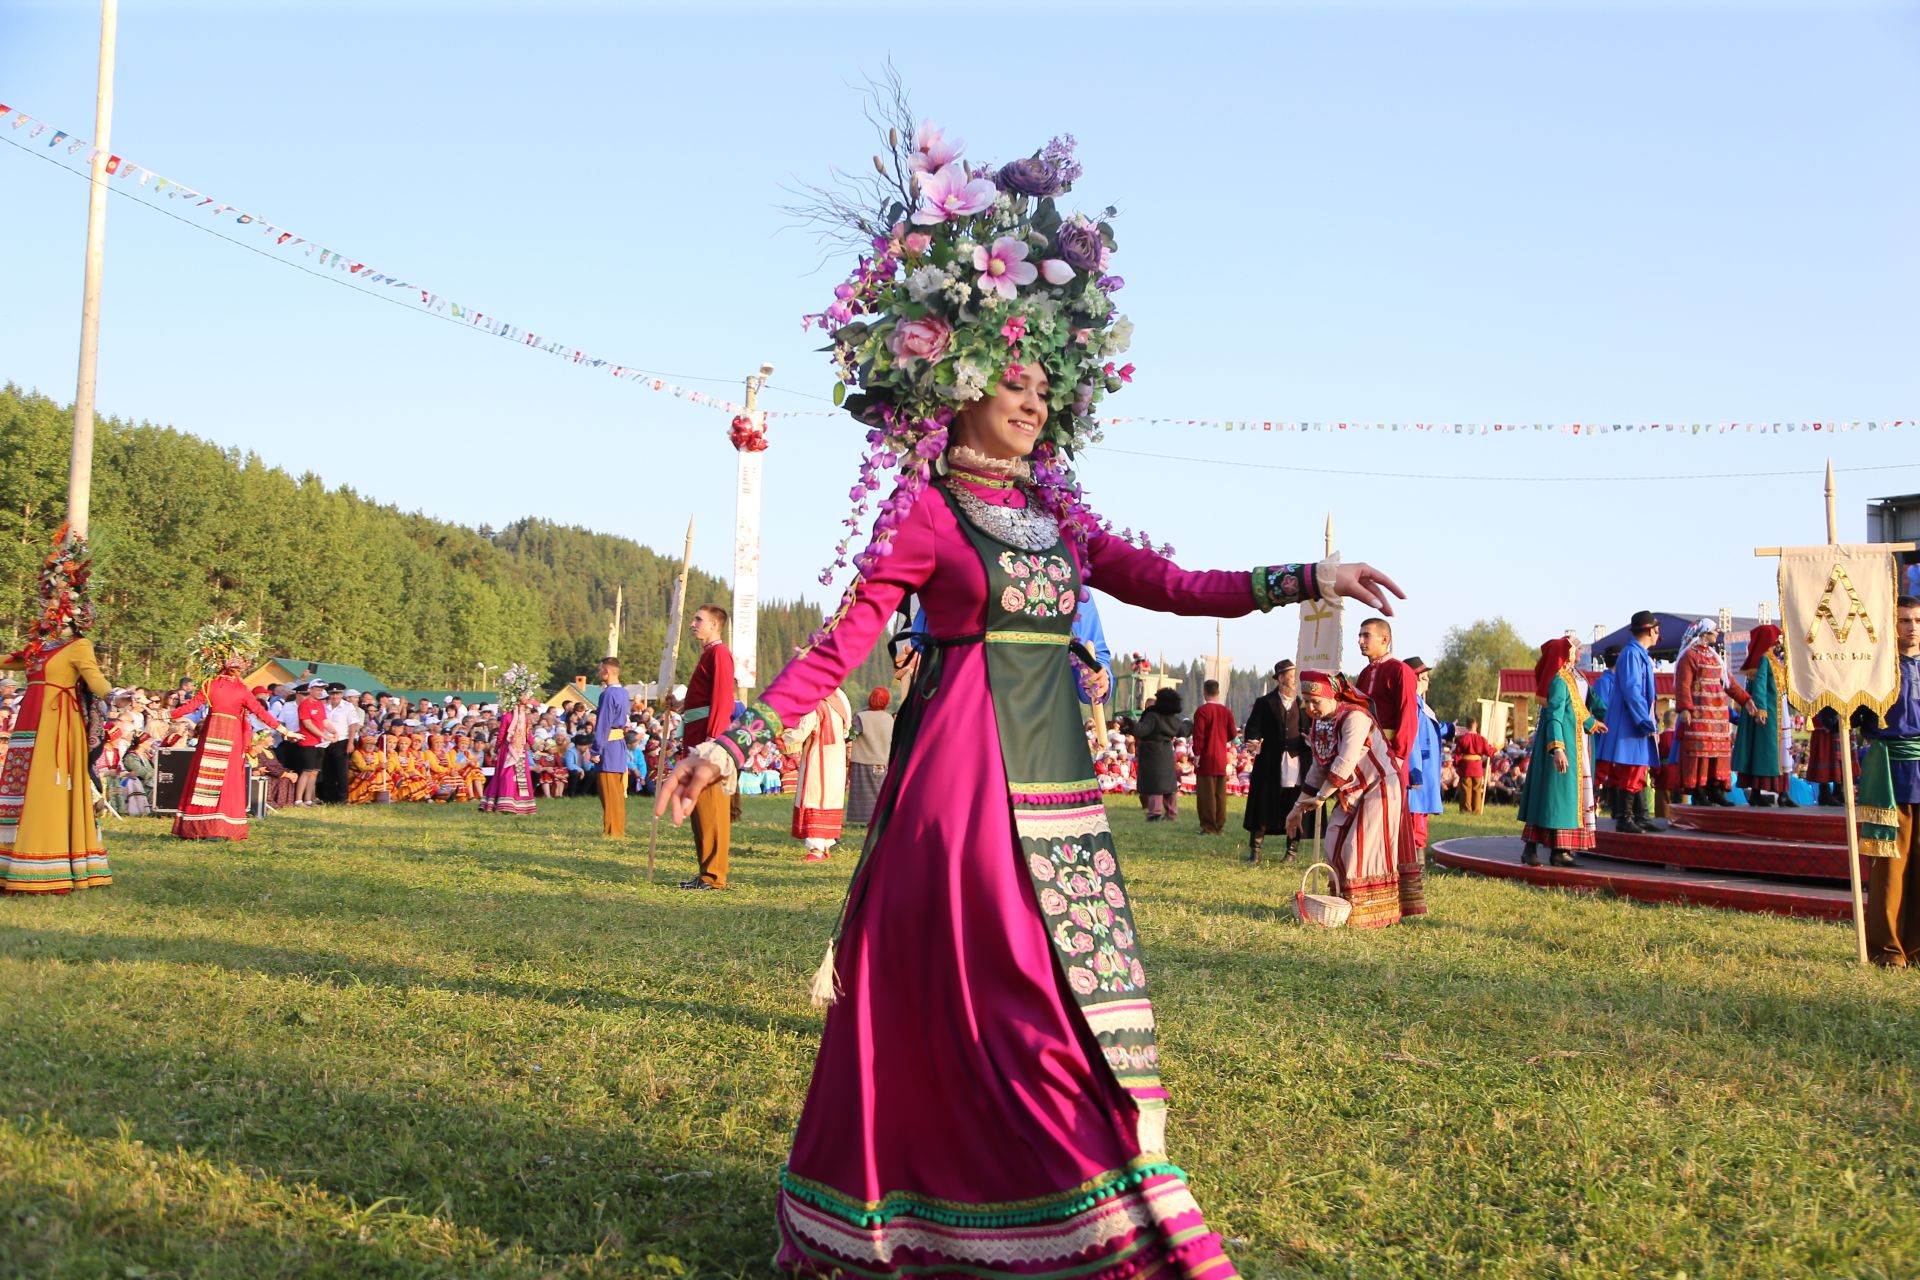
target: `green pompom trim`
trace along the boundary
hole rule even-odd
[[[859,1206],[815,1184],[798,1179],[783,1168],[779,1179],[783,1192],[854,1225],[867,1228],[887,1225],[897,1218],[909,1217],[960,1228],[990,1228],[1019,1226],[1067,1219],[1107,1200],[1137,1189],[1148,1179],[1167,1174],[1185,1181],[1184,1171],[1169,1162],[1156,1162],[1104,1175],[1088,1186],[1068,1192],[1058,1198],[1020,1208],[985,1206],[969,1208],[907,1192],[890,1193],[875,1210]]]

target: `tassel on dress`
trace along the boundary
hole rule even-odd
[[[823,959],[810,984],[809,991],[811,1003],[816,1008],[832,1005],[842,993],[835,967],[835,942],[830,940]]]

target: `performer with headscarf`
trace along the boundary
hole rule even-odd
[[[1784,663],[1776,651],[1782,632],[1777,625],[1765,624],[1754,628],[1741,671],[1748,678],[1744,691],[1737,688],[1732,692],[1743,708],[1733,745],[1732,764],[1751,805],[1798,807],[1790,795],[1787,771],[1782,758],[1780,726],[1782,722],[1787,679]]]
[[[1675,704],[1678,712],[1681,786],[1695,804],[1733,805],[1726,794],[1731,784],[1732,733],[1725,663],[1715,644],[1718,634],[1716,622],[1702,618],[1691,625],[1683,637],[1675,670]]]
[[[1839,742],[1840,715],[1831,707],[1822,707],[1812,718],[1804,772],[1804,780],[1818,788],[1818,805],[1825,807],[1837,806],[1844,803],[1840,793],[1840,785],[1843,778]]]
[[[204,705],[209,712],[198,726],[195,752],[187,772],[181,805],[174,819],[173,834],[184,839],[223,839],[241,841],[249,837],[244,751],[251,739],[247,716],[272,729],[278,722],[241,678],[261,647],[260,636],[241,619],[219,619],[199,628],[189,649],[200,674],[199,687],[192,697],[171,712],[175,721],[183,721]]]
[[[731,728],[719,724],[661,786],[655,808],[680,820],[743,767],[750,752],[818,705],[870,653],[910,594],[925,601],[929,636],[896,730],[892,764],[836,936],[812,988],[828,1009],[811,1086],[778,1188],[779,1268],[820,1276],[1228,1279],[1236,1273],[1168,1152],[1167,1105],[1139,935],[1091,759],[1073,658],[1072,627],[1089,586],[1144,609],[1229,618],[1304,600],[1348,595],[1380,608],[1397,588],[1371,567],[1323,561],[1204,573],[1180,569],[1165,550],[1138,548],[1089,510],[1068,463],[1094,431],[1094,402],[1133,376],[1117,364],[1132,326],[1114,313],[1107,230],[1054,204],[1079,170],[1064,139],[998,172],[964,170],[936,127],[923,125],[920,169],[900,163],[887,205],[855,209],[861,263],[822,317],[867,449],[857,495],[885,495],[872,544],[852,558],[856,574],[837,611]]]
[[[0,892],[54,894],[108,886],[112,881],[97,820],[88,760],[87,697],[106,698],[112,693],[85,634],[92,629],[95,614],[87,593],[92,563],[86,541],[64,524],[38,574],[40,611],[24,647],[0,659],[0,670],[24,670],[27,680],[0,773]]]
[[[864,826],[870,822],[883,785],[891,749],[894,719],[887,709],[891,700],[890,689],[877,687],[870,691],[866,709],[855,715],[849,746],[849,773],[846,823]]]
[[[847,735],[852,719],[851,707],[843,691],[837,688],[783,735],[782,745],[800,761],[793,799],[791,835],[803,841],[807,850],[804,861],[827,861],[844,828],[848,762]]]
[[[1528,775],[1517,815],[1523,824],[1523,865],[1539,866],[1536,846],[1547,846],[1555,866],[1574,866],[1576,852],[1595,848],[1591,814],[1582,808],[1590,805],[1592,764],[1588,747],[1588,734],[1607,732],[1585,705],[1570,665],[1571,642],[1562,636],[1544,643],[1534,671],[1535,693],[1541,709],[1534,735]]]
[[[394,799],[387,764],[387,756],[379,734],[370,729],[361,732],[348,761],[349,781],[347,800],[349,804],[390,803]]]
[[[1300,675],[1301,697],[1314,722],[1309,734],[1312,759],[1299,799],[1286,821],[1288,836],[1297,838],[1309,813],[1322,801],[1337,800],[1326,826],[1323,857],[1335,872],[1335,891],[1353,905],[1348,923],[1354,927],[1382,927],[1398,923],[1407,912],[1401,886],[1401,872],[1413,856],[1412,834],[1400,772],[1401,765],[1374,720],[1370,700],[1340,675],[1307,670]],[[1423,902],[1413,914],[1425,913]]]
[[[483,790],[479,808],[484,812],[531,814],[535,812],[533,765],[530,755],[529,720],[533,713],[538,678],[523,663],[515,663],[503,674],[502,717],[493,755],[494,769]]]

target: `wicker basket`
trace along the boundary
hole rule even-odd
[[[1335,883],[1334,871],[1329,864],[1318,862],[1307,868],[1296,896],[1296,914],[1301,923],[1321,926],[1325,928],[1337,928],[1346,925],[1352,910],[1352,903],[1331,893]],[[1315,870],[1326,871],[1328,893],[1322,894],[1307,891]]]

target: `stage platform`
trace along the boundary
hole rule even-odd
[[[1524,842],[1515,836],[1452,839],[1433,845],[1429,854],[1441,865],[1476,874],[1575,891],[1611,891],[1644,903],[1671,903],[1834,920],[1851,920],[1849,889],[1820,883],[1663,865],[1650,865],[1587,853],[1579,855],[1580,865],[1570,868],[1521,866],[1519,859]],[[1665,835],[1627,837],[1608,832],[1600,836],[1653,842],[1671,838]],[[1839,874],[1845,878],[1843,849]]]
[[[1735,806],[1731,807],[1682,805],[1672,807],[1668,819],[1675,827],[1712,834],[1745,836],[1771,840],[1786,840],[1845,847],[1844,809],[1836,808],[1791,808]]]

